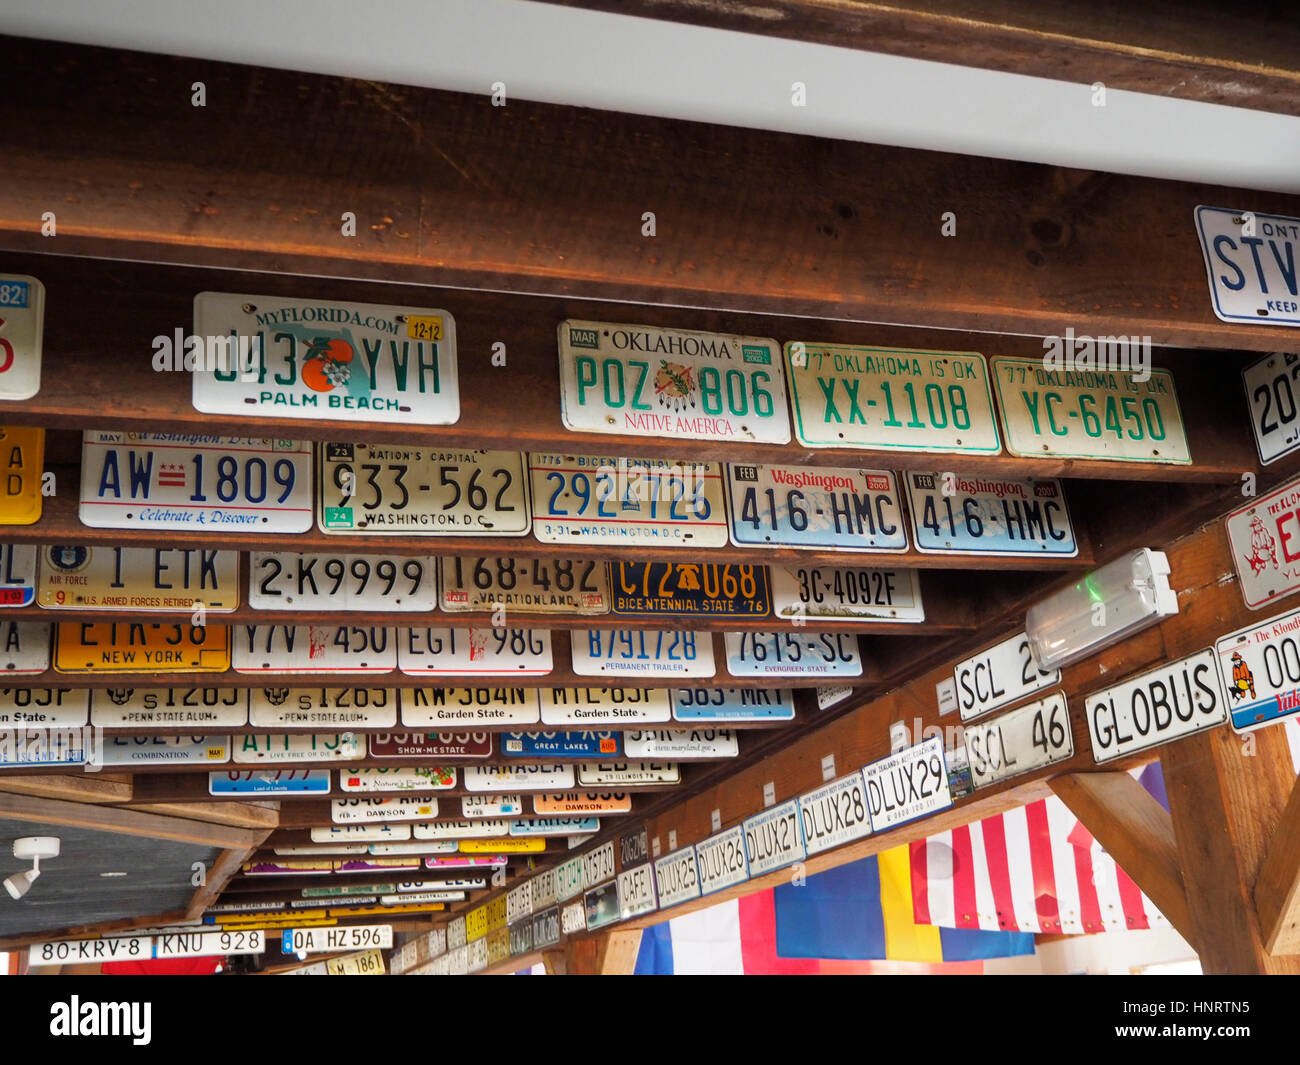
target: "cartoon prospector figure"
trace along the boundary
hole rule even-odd
[[[1243,557],[1251,567],[1253,573],[1257,575],[1265,568],[1266,563],[1271,562],[1274,569],[1278,569],[1278,561],[1276,557],[1276,543],[1274,538],[1268,533],[1259,517],[1255,515],[1251,521],[1251,554]]]
[[[1234,700],[1239,699],[1248,691],[1253,700],[1256,696],[1253,674],[1239,653],[1234,652],[1231,660],[1233,665],[1232,676],[1232,695]]]

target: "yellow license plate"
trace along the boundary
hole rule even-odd
[[[529,839],[508,839],[462,840],[459,845],[460,853],[477,854],[533,853],[545,850],[545,840],[540,838]]]
[[[45,432],[43,428],[11,427],[0,427],[0,525],[29,525],[39,521],[42,511],[41,488]]]
[[[480,906],[466,913],[466,941],[473,941],[481,938],[487,934],[487,906]]]
[[[385,969],[382,952],[374,949],[360,954],[328,959],[326,963],[327,975],[385,975]]]
[[[509,933],[507,928],[501,928],[491,933],[487,939],[488,957],[488,964],[494,964],[506,960],[509,956]]]
[[[57,624],[54,667],[56,671],[71,673],[120,673],[221,672],[229,669],[231,658],[228,627],[222,626],[195,627],[182,623],[65,623]]]
[[[487,902],[487,926],[490,934],[505,927],[507,922],[507,901],[505,895]]]

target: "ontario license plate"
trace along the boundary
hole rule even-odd
[[[422,766],[418,767],[354,767],[339,770],[339,785],[343,792],[406,791],[413,792],[424,792],[452,789],[456,784],[456,769],[449,766]]]
[[[40,548],[39,605],[51,610],[119,610],[145,612],[209,611],[216,613],[232,612],[239,604],[239,552],[189,548],[163,549],[53,545]]]
[[[620,734],[615,732],[571,731],[550,731],[546,732],[512,732],[504,734],[501,739],[502,753],[508,755],[530,757],[586,757],[606,755],[616,757],[620,755]]]
[[[747,859],[751,876],[757,876],[803,860],[806,856],[797,800],[793,799],[748,818],[743,824]]]
[[[94,690],[91,713],[91,723],[105,727],[168,727],[181,726],[205,728],[243,726],[248,723],[248,693],[244,689],[207,687],[148,687],[144,688],[107,688]]]
[[[1011,480],[961,476],[951,473],[908,473],[904,474],[916,547],[922,553],[1073,557],[1079,552],[1060,480]]]
[[[379,627],[294,625],[242,625],[236,627],[233,667],[237,672],[250,674],[377,673],[394,671],[397,663],[397,643],[395,630]]]
[[[43,337],[45,290],[41,281],[31,275],[0,274],[0,400],[28,400],[38,393],[40,385]]]
[[[644,785],[666,783],[681,783],[680,768],[674,763],[647,761],[617,762],[581,763],[578,767],[578,787],[590,787]]]
[[[728,670],[734,676],[861,676],[862,666],[856,637],[852,634],[838,633],[745,632],[725,634]]]
[[[107,766],[193,764],[223,764],[230,760],[232,750],[230,736],[196,735],[192,736],[115,735],[104,737],[100,757],[93,760],[93,764]]]
[[[329,770],[242,770],[237,771],[213,772],[209,774],[209,794],[214,796],[236,794],[281,795],[286,794],[327,794],[330,789]]]
[[[736,733],[729,729],[688,729],[682,730],[627,731],[624,735],[624,752],[628,758],[645,760],[664,759],[679,760],[732,758],[738,756],[739,748]]]
[[[1214,313],[1222,321],[1291,326],[1300,325],[1300,301],[1297,289],[1296,261],[1300,256],[1300,218],[1200,205],[1195,210],[1196,225],[1206,265]],[[1247,231],[1248,221],[1254,224],[1258,237]]]
[[[530,530],[530,520],[523,454],[504,451],[444,450],[347,443],[320,444],[318,504],[318,524],[323,532],[343,534],[359,531],[374,534],[442,536],[525,536]]]
[[[61,673],[124,673],[223,672],[229,669],[231,661],[230,630],[225,626],[207,627],[168,623],[89,623],[63,622],[56,625],[54,669]]]
[[[540,721],[536,691],[523,688],[491,688],[487,687],[459,688],[422,687],[401,689],[401,717],[403,725],[416,728],[437,727],[474,727],[486,724],[532,724]]]
[[[346,729],[352,727],[375,728],[393,728],[397,722],[397,694],[394,689],[364,688],[254,688],[249,691],[249,723],[255,727],[288,728]]]
[[[1055,457],[1188,464],[1192,462],[1172,374],[1163,370],[1149,370],[1149,379],[1142,381],[1134,371],[1062,371],[1045,369],[1042,360],[996,357],[993,366],[1009,453],[1025,457]]]
[[[748,442],[789,443],[790,431],[778,343],[773,339],[568,319],[558,326],[563,422],[569,430],[651,439],[742,440]]]
[[[541,720],[547,725],[590,725],[596,723],[607,725],[668,721],[670,717],[669,692],[665,689],[620,688],[539,688],[537,694],[541,708]]]
[[[985,356],[970,352],[943,352],[792,342],[784,346],[790,379],[797,437],[804,446],[953,453],[996,454],[1000,449]]]
[[[38,548],[34,545],[0,544],[0,608],[29,606],[35,601],[36,593]]]
[[[311,527],[311,443],[257,438],[87,431],[83,434],[80,520],[90,527],[207,530],[261,534],[303,532]]]
[[[237,737],[232,751],[234,764],[290,763],[297,762],[332,762],[355,763],[366,758],[366,736],[347,733],[310,734],[249,734]]]
[[[249,605],[256,610],[433,612],[438,595],[433,557],[394,557],[376,554],[276,553],[254,552],[250,554]]]
[[[889,471],[828,467],[806,467],[731,464],[726,465],[726,486],[731,542],[740,547],[826,547],[841,551],[880,552],[902,552],[907,550],[907,538],[895,475]]]
[[[812,567],[787,565],[772,567],[774,614],[780,618],[872,622],[920,623],[925,621],[917,571],[858,567]]]
[[[712,677],[715,673],[712,638],[710,632],[634,630],[572,630],[573,671],[580,676],[604,676],[615,675],[665,677]]]
[[[1044,698],[995,717],[964,726],[965,740],[974,787],[978,789],[1072,758],[1075,752],[1065,694],[1056,692]]]
[[[480,627],[460,629],[413,627],[399,630],[397,665],[402,673],[415,676],[537,676],[549,674],[553,667],[549,632],[545,630]]]
[[[464,758],[486,758],[492,754],[492,735],[486,732],[440,732],[436,733],[390,733],[376,734],[370,738],[370,750],[373,757],[380,758],[395,757],[429,759]]]
[[[687,722],[724,722],[746,720],[789,721],[795,718],[792,693],[782,689],[692,688],[673,690],[672,716],[675,720]]]
[[[767,566],[708,563],[640,563],[616,562],[609,565],[613,599],[612,613],[617,616],[644,617],[649,616],[747,618],[766,616],[772,610]]]
[[[607,613],[609,609],[608,580],[604,563],[589,561],[467,557],[456,557],[439,559],[441,607],[448,612],[515,610],[537,613],[596,615]]]
[[[39,520],[42,512],[42,488],[45,432],[43,428],[0,426],[0,525],[30,525]]]
[[[214,414],[426,425],[454,425],[460,414],[454,320],[446,310],[215,292],[201,292],[194,298],[194,333],[205,346],[203,363],[192,374],[192,400],[195,410]]]
[[[719,463],[680,462],[530,453],[528,459],[532,490],[534,535],[543,543],[572,544],[600,543],[660,547],[718,547],[727,543],[727,524]]]

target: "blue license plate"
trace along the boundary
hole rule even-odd
[[[1074,557],[1079,551],[1060,480],[1008,480],[942,473],[910,473],[904,475],[917,550],[928,553]]]
[[[518,756],[579,756],[610,755],[617,756],[621,753],[620,734],[606,731],[544,731],[540,732],[512,732],[505,734],[502,743],[503,754]]]
[[[248,770],[242,771],[210,772],[209,777],[209,795],[244,794],[292,794],[301,793],[324,794],[330,791],[330,773],[326,770]]]
[[[673,718],[679,721],[706,722],[723,722],[741,720],[757,720],[790,721],[795,717],[792,691],[779,689],[689,688],[673,690]]]

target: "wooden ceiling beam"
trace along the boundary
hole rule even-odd
[[[1292,786],[1290,796],[1271,838],[1254,887],[1254,899],[1259,927],[1265,951],[1273,955],[1300,955],[1300,784]]]
[[[0,819],[28,820],[51,825],[59,825],[223,848],[237,848],[253,846],[261,842],[264,833],[176,817],[141,812],[114,806],[100,806],[0,793]]]

